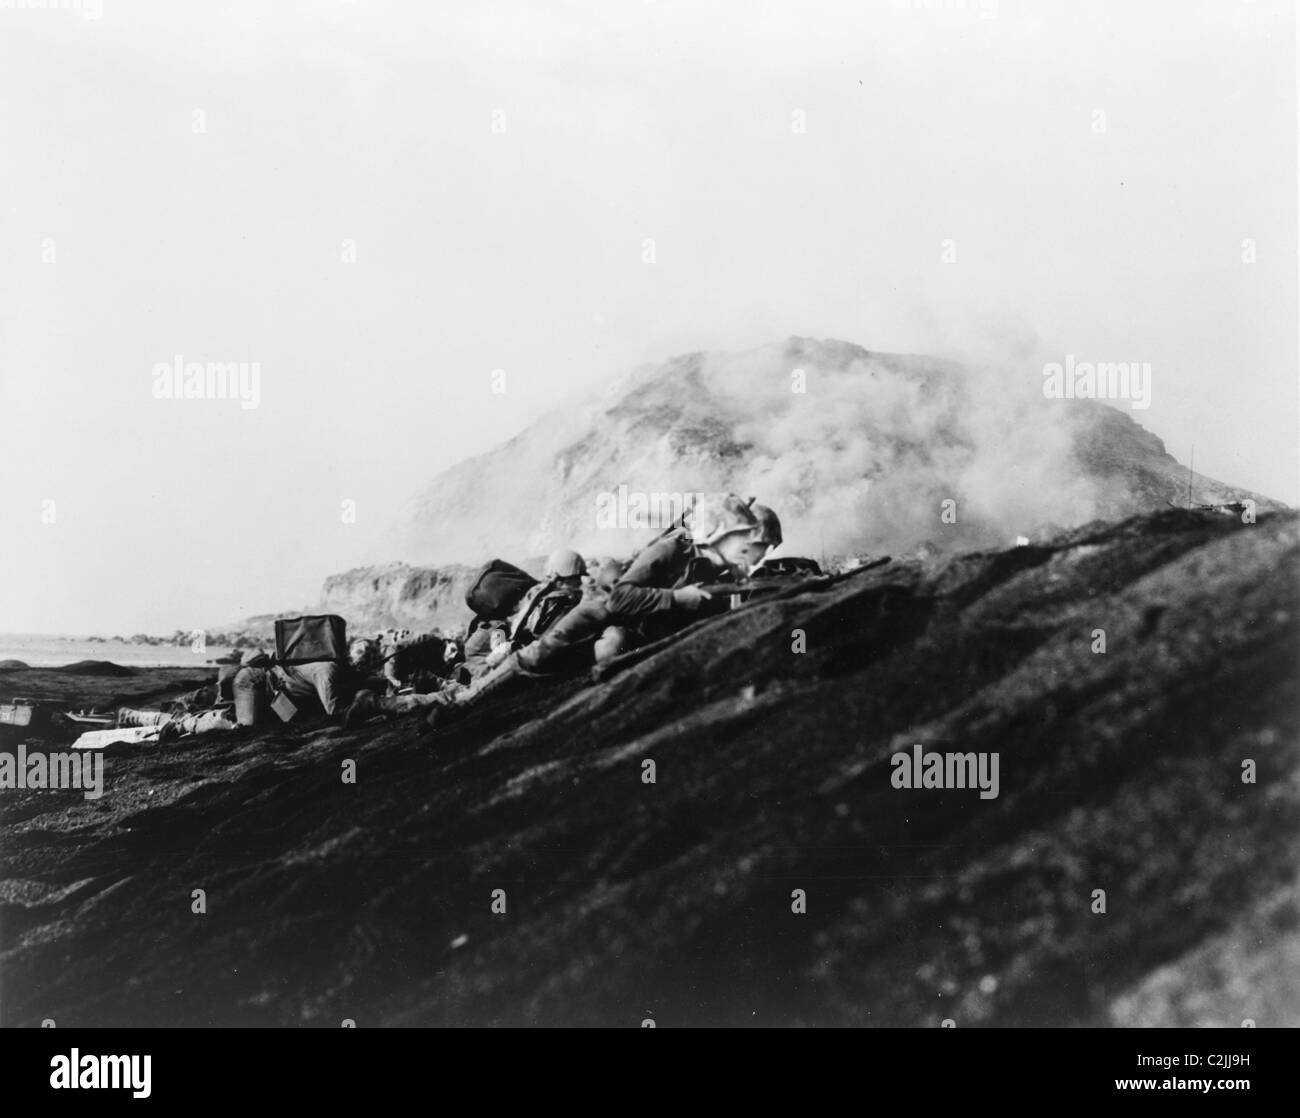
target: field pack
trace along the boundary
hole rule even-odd
[[[501,559],[495,559],[486,564],[479,572],[465,595],[466,604],[476,617],[493,620],[506,620],[538,580],[519,568]]]
[[[284,666],[329,661],[345,662],[347,657],[346,622],[339,615],[313,615],[294,618],[277,619],[275,625],[276,661]]]

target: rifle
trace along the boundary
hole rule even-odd
[[[883,556],[837,575],[824,573],[816,563],[801,559],[774,559],[765,570],[766,561],[755,568],[747,579],[703,585],[699,588],[715,597],[730,596],[732,609],[763,594],[777,593],[824,585],[844,577],[880,567],[892,561],[891,556]]]
[[[729,608],[734,609],[757,597],[782,591],[794,586],[807,586],[818,580],[805,576],[790,577],[726,582],[698,585],[698,589],[708,594],[713,600],[729,599]]]
[[[717,598],[729,597],[728,610],[738,609],[757,599],[772,600],[826,587],[858,573],[885,565],[892,561],[890,556],[884,556],[853,570],[839,574],[795,574],[700,585],[701,589]],[[706,608],[700,617],[683,628],[593,667],[590,675],[594,682],[601,682],[667,648],[715,620],[724,611],[710,611]]]

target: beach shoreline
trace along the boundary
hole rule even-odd
[[[52,667],[34,666],[23,669],[0,669],[0,701],[7,702],[20,698],[65,706],[70,709],[108,710],[123,706],[155,707],[215,681],[217,668],[211,664],[190,666],[131,667],[127,674],[100,674],[94,671],[70,671],[65,669],[76,666]]]
[[[0,634],[0,664],[10,660],[19,661],[32,668],[54,669],[85,660],[107,661],[131,668],[203,668],[211,666],[210,661],[228,654],[233,646],[208,641],[198,653],[189,644],[149,643],[141,641],[30,634]]]

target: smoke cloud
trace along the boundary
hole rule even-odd
[[[476,562],[490,556],[536,557],[560,546],[574,546],[590,554],[628,554],[654,537],[642,518],[611,525],[609,496],[621,487],[668,507],[670,495],[730,490],[773,506],[783,521],[786,554],[911,553],[922,547],[942,551],[1008,544],[1017,536],[1087,521],[1097,513],[1096,479],[1085,474],[1075,454],[1077,404],[1044,399],[1040,368],[1027,358],[970,367],[934,358],[874,354],[844,342],[793,339],[743,354],[690,354],[634,374],[599,402],[547,416],[509,443],[446,472],[412,505],[397,532],[396,551],[411,562]],[[945,522],[944,501],[956,502]]]

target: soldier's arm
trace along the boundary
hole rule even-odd
[[[610,592],[607,605],[611,613],[626,616],[637,616],[665,612],[674,608],[673,592],[670,588],[680,575],[681,544],[675,539],[667,539],[653,544],[638,556],[629,569]]]

